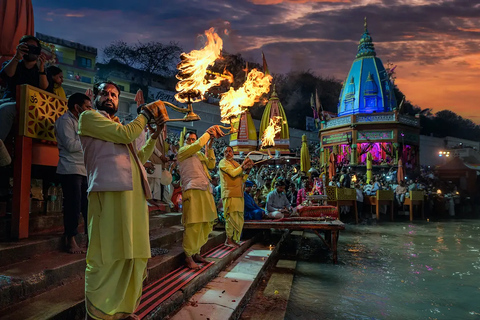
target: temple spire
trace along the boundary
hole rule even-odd
[[[367,28],[367,19],[365,16],[364,21],[364,33],[361,38],[359,42],[358,51],[356,57],[356,58],[367,57],[375,57],[376,55],[372,37],[370,35]]]
[[[354,114],[360,114],[378,112],[389,112],[395,109],[397,104],[393,90],[394,87],[390,81],[386,70],[381,60],[377,58],[372,38],[369,34],[367,19],[365,16],[364,21],[364,31],[358,45],[358,50],[349,73],[345,79],[340,94],[339,103],[337,108],[339,117]]]
[[[267,63],[265,56],[262,50],[263,69],[265,75],[270,75],[270,74]]]

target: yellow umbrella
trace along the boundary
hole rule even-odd
[[[370,183],[370,182],[372,179],[372,159],[373,161],[372,155],[369,151],[367,154],[366,165],[366,173],[367,179],[366,183]]]
[[[179,142],[179,147],[182,147],[184,145],[184,141],[185,135],[187,131],[186,132],[186,127],[184,127],[180,135]]]
[[[323,159],[323,164],[326,166],[328,166],[330,155],[330,150],[328,148],[324,148]]]
[[[309,171],[311,166],[310,157],[306,135],[304,134],[302,137],[302,143],[300,159],[300,170],[306,172],[310,175]]]

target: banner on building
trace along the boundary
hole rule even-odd
[[[167,90],[157,88],[149,86],[148,89],[148,98],[147,98],[149,102],[159,100],[165,101],[173,104],[179,107],[183,108],[187,108],[187,104],[180,103],[174,98],[175,92]]]
[[[362,141],[375,142],[385,140],[392,140],[393,138],[393,131],[389,130],[390,131],[361,131],[357,132],[357,141]]]
[[[349,132],[345,132],[326,135],[322,135],[321,140],[322,138],[322,146],[336,145],[341,144],[351,144],[352,140],[352,133],[350,130]]]

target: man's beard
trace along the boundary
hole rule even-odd
[[[105,111],[106,112],[111,116],[115,115],[115,114],[117,111],[117,109],[112,101],[108,101],[108,100],[100,104],[97,100],[96,104],[97,110]],[[110,102],[111,106],[107,106],[106,104]]]

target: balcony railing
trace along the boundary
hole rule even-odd
[[[326,122],[323,126],[322,129],[325,129],[337,126],[341,126],[351,124],[352,122],[352,117],[350,116],[343,116],[345,117],[340,117],[331,119]]]
[[[82,65],[77,61],[79,60],[70,59],[62,57],[58,57],[58,61],[60,65],[61,64],[75,67],[80,69],[87,70],[91,71],[94,70],[94,65],[93,60],[91,66]]]

